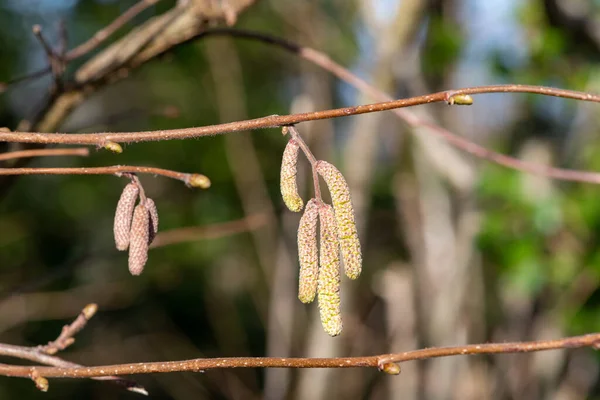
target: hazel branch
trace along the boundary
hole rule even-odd
[[[68,51],[63,55],[62,59],[67,63],[77,59],[91,52],[107,40],[111,36],[143,11],[159,2],[161,0],[142,0],[132,6],[114,20],[108,25],[98,31],[89,39],[83,43]],[[21,76],[16,77],[4,83],[0,82],[0,93],[9,86],[25,81],[42,77],[52,72],[52,65],[41,69]]]
[[[6,376],[30,378],[34,370],[39,376],[47,378],[95,378],[99,377],[138,374],[179,372],[188,371],[197,372],[213,369],[246,368],[349,368],[366,367],[377,368],[385,372],[398,373],[399,369],[391,367],[390,364],[416,360],[463,355],[481,355],[519,353],[524,353],[563,349],[569,349],[589,347],[596,348],[600,345],[600,333],[569,337],[555,340],[550,340],[523,342],[491,343],[450,347],[430,348],[404,352],[362,357],[316,358],[241,357],[217,358],[203,358],[177,361],[136,363],[88,367],[70,367],[18,366],[0,365],[0,375]]]
[[[4,153],[0,153],[0,161],[23,158],[39,157],[48,156],[89,156],[89,148],[85,147],[81,147],[79,148],[66,148],[44,149],[36,149],[16,151],[8,152]]]
[[[439,102],[446,102],[448,98],[448,92],[444,91],[431,94],[396,100],[356,106],[304,113],[287,115],[274,115],[253,119],[200,127],[166,130],[131,132],[112,132],[80,134],[22,132],[0,132],[0,142],[51,144],[63,144],[96,145],[102,147],[104,142],[127,143],[187,139],[250,130],[279,127],[303,122],[344,117],[409,107]],[[540,86],[509,84],[472,87],[453,90],[452,95],[496,93],[527,93],[600,103],[600,95],[576,91]]]
[[[16,358],[50,366],[62,368],[83,368],[83,366],[78,364],[67,361],[52,355],[58,351],[66,348],[74,342],[73,336],[77,334],[80,330],[84,328],[88,320],[93,316],[97,309],[97,304],[89,304],[82,311],[75,321],[64,327],[57,339],[44,346],[30,347],[18,346],[0,343],[0,356]],[[139,394],[148,395],[144,387],[131,380],[122,378],[115,376],[93,377],[92,379],[98,380],[109,381],[125,388],[128,390]],[[37,387],[42,391],[48,391],[48,383],[46,379],[37,372],[37,367],[30,367],[30,373],[27,377],[33,380]],[[6,364],[0,364],[0,368],[8,369],[20,366],[14,366]]]
[[[116,165],[117,166],[95,167],[67,168],[0,168],[0,176],[3,175],[118,175],[130,173],[138,173],[158,175],[182,181],[187,185],[191,187],[208,188],[211,184],[209,178],[201,174],[196,174],[184,173],[160,168],[140,166]]]
[[[70,50],[66,54],[66,61],[72,61],[90,52],[95,49],[117,31],[146,9],[159,2],[161,0],[142,0],[132,6],[108,25],[95,33],[92,37],[85,42]]]
[[[424,120],[408,110],[396,109],[392,111],[410,126],[415,127],[421,126],[430,128],[430,132],[447,141],[454,146],[478,158],[487,160],[508,168],[531,174],[567,181],[582,182],[596,184],[600,183],[600,174],[596,173],[551,167],[523,161],[488,149],[431,122]],[[203,32],[202,36],[217,36],[222,35],[252,40],[275,46],[292,53],[328,71],[340,79],[364,93],[379,101],[391,101],[391,97],[357,76],[350,71],[334,61],[325,54],[309,47],[304,47],[290,41],[258,32],[227,28],[214,28]],[[458,96],[468,96],[469,92],[458,90],[448,90],[444,100],[449,104],[453,103],[452,99],[463,98]]]
[[[75,342],[74,336],[84,328],[89,320],[93,317],[96,312],[98,307],[97,304],[92,303],[86,306],[72,323],[64,326],[58,338],[46,345],[38,346],[37,350],[47,354],[52,355],[67,348]]]

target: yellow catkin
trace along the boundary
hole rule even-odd
[[[333,208],[329,204],[319,203],[319,210],[320,234],[320,265],[318,277],[318,300],[321,322],[324,329],[330,336],[336,336],[340,334],[342,330],[341,306],[340,291],[340,271],[339,244],[337,236],[336,221]]]
[[[298,231],[298,248],[300,268],[298,298],[304,303],[309,303],[314,300],[317,290],[318,268],[317,228],[318,216],[318,203],[316,199],[311,199],[307,204],[303,215],[300,221]]]
[[[297,181],[296,181],[299,146],[297,142],[290,138],[283,153],[280,178],[281,193],[285,204],[292,212],[298,212],[302,210],[303,206],[303,202],[298,193]]]
[[[345,268],[346,275],[351,279],[356,279],[360,275],[362,268],[362,254],[356,226],[354,212],[347,183],[340,171],[333,165],[325,161],[318,161],[316,168],[318,172],[324,179],[330,192],[335,213],[342,256]]]
[[[129,270],[132,275],[139,275],[142,273],[148,258],[148,247],[150,227],[150,215],[145,205],[140,203],[135,209],[131,226],[129,256]]]
[[[149,244],[151,244],[155,237],[158,231],[159,221],[158,211],[155,202],[151,198],[147,198],[145,204],[147,209],[149,213],[150,221]]]
[[[123,251],[128,248],[130,240],[130,230],[132,218],[136,200],[137,200],[139,192],[139,187],[134,183],[129,183],[124,189],[118,202],[115,214],[113,230],[116,247],[118,250]]]

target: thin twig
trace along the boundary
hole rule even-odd
[[[430,132],[447,141],[454,146],[476,157],[488,160],[505,167],[536,175],[567,181],[583,182],[596,184],[600,183],[600,174],[596,173],[558,168],[531,163],[490,150],[454,133],[440,126],[421,118],[410,111],[398,108],[392,111],[412,127],[424,126],[429,128]],[[214,36],[223,35],[257,41],[272,45],[293,53],[310,62],[315,64],[328,71],[340,79],[376,100],[387,102],[393,100],[390,96],[371,85],[331,59],[328,55],[308,47],[304,47],[290,41],[259,32],[250,31],[231,28],[214,28],[203,32],[201,36]],[[468,93],[460,90],[456,91],[451,90],[446,92],[445,102],[449,102],[452,96]],[[591,95],[596,98],[599,96]],[[597,99],[591,100],[597,102]]]
[[[87,323],[93,316],[96,312],[98,307],[97,304],[91,303],[86,306],[72,323],[64,326],[58,338],[46,345],[36,347],[38,351],[51,355],[55,354],[59,351],[64,350],[75,342],[74,336],[84,328]]]
[[[142,0],[135,4],[118,17],[108,25],[95,33],[92,37],[83,43],[68,51],[61,57],[65,62],[70,62],[79,58],[91,52],[108,39],[109,37],[142,12],[151,6],[159,2],[161,0]],[[48,66],[36,71],[19,76],[1,84],[0,93],[9,86],[30,80],[42,77],[52,72],[52,66]],[[61,39],[66,36],[61,34]]]
[[[45,38],[42,33],[42,29],[40,25],[34,25],[32,29],[33,33],[41,44],[46,54],[54,80],[55,85],[54,90],[59,91],[62,86],[62,76],[65,70],[66,66],[65,61],[51,46]]]
[[[85,378],[139,374],[176,372],[191,371],[196,372],[212,369],[245,368],[352,368],[363,367],[382,368],[386,364],[433,358],[464,355],[523,353],[552,350],[588,347],[596,348],[600,343],[600,332],[588,335],[569,337],[561,339],[525,342],[494,343],[451,347],[430,348],[405,352],[362,357],[318,358],[241,357],[219,358],[203,358],[177,361],[136,363],[77,368],[10,366],[0,365],[0,375],[30,378],[33,371],[46,378]]]
[[[18,346],[0,343],[0,356],[11,357],[61,368],[84,368],[84,366],[61,359],[52,355],[58,351],[62,350],[70,345],[74,342],[73,336],[83,329],[88,320],[93,316],[97,309],[96,304],[90,304],[85,307],[73,323],[65,326],[56,340],[45,346],[30,347]],[[107,376],[105,377],[97,377],[92,379],[109,381],[125,388],[130,391],[148,396],[148,393],[144,387],[133,381],[115,376]],[[34,367],[31,372],[30,377],[40,389],[37,378],[44,378],[39,375]],[[1,368],[10,368],[13,366],[6,364],[0,364]]]
[[[67,168],[0,168],[0,175],[119,175],[129,173],[138,173],[158,175],[182,181],[187,185],[193,187],[208,188],[210,185],[210,180],[205,176],[201,174],[195,174],[185,173],[159,168],[141,166],[115,165],[117,166],[95,167]]]
[[[297,130],[294,126],[288,126],[287,129],[291,136],[298,144],[309,161],[311,165],[311,169],[315,194],[315,198],[320,201],[322,201],[322,198],[319,181],[319,176],[316,167],[317,161],[312,152],[301,136]]]
[[[22,132],[0,132],[0,142],[31,143],[47,144],[52,143],[88,145],[100,145],[107,141],[123,143],[188,139],[248,130],[278,127],[297,124],[303,122],[344,117],[408,107],[439,102],[446,102],[450,95],[496,93],[529,93],[600,103],[600,95],[562,89],[540,86],[508,84],[509,85],[498,85],[471,87],[441,92],[409,98],[363,105],[305,113],[286,115],[274,115],[260,118],[200,127],[166,130],[131,132],[112,132],[81,134]]]
[[[135,4],[118,17],[111,23],[94,34],[90,39],[67,52],[66,57],[66,61],[72,61],[90,52],[96,48],[101,44],[109,37],[142,12],[154,4],[161,0],[142,0]]]
[[[174,229],[158,233],[150,247],[155,248],[179,243],[197,241],[211,239],[216,239],[240,233],[258,229],[264,226],[268,223],[268,215],[264,214],[258,214],[256,215],[251,215],[242,219],[221,223],[212,224],[207,226],[190,227]]]
[[[27,150],[15,151],[4,153],[0,153],[0,161],[12,159],[35,157],[50,156],[89,156],[89,148],[85,147],[79,148],[66,148],[44,149],[35,149]]]

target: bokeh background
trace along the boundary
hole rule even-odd
[[[4,182],[0,204],[0,342],[25,345],[45,344],[89,302],[99,303],[100,311],[62,357],[86,365],[228,356],[352,356],[404,351],[424,347],[496,341],[538,340],[600,331],[600,212],[599,189],[593,185],[560,182],[512,171],[466,155],[434,137],[426,128],[410,129],[390,112],[297,125],[317,157],[337,164],[350,184],[364,253],[364,271],[359,280],[342,282],[344,332],[334,339],[322,332],[316,304],[304,305],[297,300],[296,230],[300,216],[285,209],[279,194],[279,167],[285,140],[276,129],[191,140],[126,145],[122,155],[93,150],[90,158],[60,157],[34,160],[30,166],[95,166],[119,164],[147,165],[209,175],[213,183],[209,190],[192,189],[164,177],[140,176],[147,193],[159,206],[161,231],[196,226],[194,239],[153,249],[144,274],[133,278],[127,271],[127,254],[115,250],[112,235],[114,208],[126,180],[110,176],[28,176]],[[316,48],[395,98],[466,86],[501,83],[540,84],[599,93],[600,2],[580,0],[455,0],[293,1],[259,0],[240,15],[235,27],[268,33]],[[269,45],[211,36],[180,46],[94,94],[60,123],[60,132],[132,131],[197,126],[269,115],[310,111],[373,102],[365,95],[302,59]],[[448,358],[403,364],[401,376],[388,376],[371,369],[341,370],[232,370],[136,376],[156,399],[600,399],[599,359],[592,349],[531,354]],[[531,162],[592,171],[600,169],[599,106],[531,95],[478,95],[471,107],[449,107],[443,104],[415,107],[413,112],[475,142]],[[84,41],[135,3],[128,0],[1,0],[0,5],[0,82],[47,65],[46,55],[31,33],[32,24],[40,24],[51,43],[57,43],[59,21],[64,20],[71,47]],[[26,379],[0,378],[0,399],[131,399],[139,397],[107,383],[84,380],[50,380],[50,391],[43,395]],[[21,120],[32,120],[45,101],[52,81],[48,77],[11,86],[0,96],[0,125],[14,129]],[[165,0],[133,19],[115,38],[176,4]],[[299,177],[304,200],[312,196],[308,163],[301,158]],[[67,77],[84,61],[70,64]]]

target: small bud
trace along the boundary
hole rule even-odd
[[[33,378],[32,378],[35,384],[37,389],[43,392],[47,392],[49,388],[49,383],[47,379],[41,376],[37,376]]]
[[[93,303],[86,305],[82,311],[82,315],[83,314],[85,319],[88,320],[89,320],[94,316],[97,311],[98,307],[97,304]]]
[[[298,231],[298,246],[300,269],[298,298],[304,303],[309,303],[314,300],[317,290],[318,268],[317,228],[318,216],[318,203],[316,199],[311,199],[307,204],[303,215],[300,221]]]
[[[319,208],[320,232],[320,267],[318,277],[318,299],[321,321],[324,330],[331,336],[336,336],[340,334],[343,326],[342,322],[340,305],[341,301],[340,296],[340,271],[339,244],[337,235],[336,222],[333,208],[329,204],[320,203]]]
[[[360,275],[362,268],[362,254],[356,226],[354,212],[347,183],[340,171],[333,165],[325,161],[318,161],[316,168],[318,172],[324,179],[330,192],[337,222],[338,236],[345,268],[346,275],[351,279],[356,279]]]
[[[142,273],[148,258],[148,246],[150,226],[150,215],[144,204],[139,204],[135,209],[131,226],[129,256],[129,270],[132,275],[139,275]]]
[[[298,193],[296,178],[297,172],[297,165],[299,146],[297,142],[290,138],[283,153],[280,177],[281,194],[286,205],[292,212],[298,212],[302,210],[303,202]]]
[[[110,141],[106,141],[102,147],[105,149],[110,151],[114,153],[121,154],[123,151],[122,147],[118,143]]]
[[[395,363],[385,363],[382,365],[380,365],[379,369],[383,372],[390,375],[399,375],[401,371],[401,369],[399,365]]]
[[[472,105],[473,103],[473,99],[470,95],[466,94],[456,94],[451,96],[450,96],[447,101],[448,106],[449,105]]]
[[[115,215],[113,228],[116,247],[118,250],[123,251],[128,248],[130,239],[130,229],[134,208],[139,192],[139,187],[134,183],[129,183],[124,189],[118,202]]]
[[[211,185],[211,182],[209,178],[204,175],[200,174],[191,174],[187,180],[186,183],[188,186],[196,188],[208,189]]]
[[[282,135],[284,136],[288,134],[289,132],[289,128],[287,126],[283,126],[282,129]]]
[[[158,212],[155,203],[152,199],[148,198],[147,197],[145,205],[149,213],[150,220],[149,222],[150,226],[149,237],[149,244],[151,244],[155,237],[158,231],[159,221]]]

